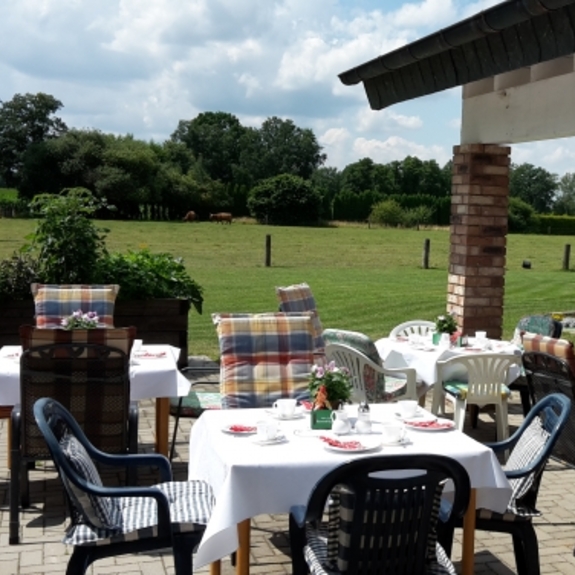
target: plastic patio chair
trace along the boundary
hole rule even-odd
[[[537,536],[531,518],[541,515],[536,506],[539,489],[546,464],[568,420],[571,409],[570,400],[563,394],[550,394],[536,404],[531,410],[522,424],[511,437],[504,441],[488,445],[496,452],[511,450],[510,456],[503,468],[512,488],[512,495],[505,513],[499,513],[486,509],[478,509],[476,513],[476,529],[501,533],[512,534],[514,551],[518,575],[540,575],[539,553]],[[462,526],[461,520],[457,519],[446,524],[440,523],[439,540],[447,553],[451,553],[454,526]],[[441,508],[447,510],[448,505]]]
[[[390,332],[389,337],[394,338],[402,337],[407,338],[413,334],[421,336],[425,336],[434,330],[436,326],[434,322],[425,320],[410,320],[402,323],[394,327]]]
[[[38,426],[46,442],[63,484],[72,524],[67,528],[64,543],[74,546],[67,568],[67,575],[82,575],[95,560],[125,554],[172,548],[176,575],[192,575],[192,553],[200,541],[210,516],[214,498],[210,486],[202,481],[173,482],[169,460],[160,454],[110,455],[96,449],[88,440],[68,410],[51,398],[41,398],[34,404],[34,414]],[[94,462],[109,466],[157,466],[163,482],[151,487],[104,487]]]
[[[463,516],[468,507],[470,492],[470,480],[463,466],[453,459],[439,455],[386,455],[352,460],[341,465],[323,477],[312,490],[307,506],[292,507],[289,520],[290,540],[292,555],[292,572],[300,574],[309,572],[315,575],[326,575],[336,572],[356,575],[390,573],[395,575],[456,574],[453,566],[437,541],[437,523],[443,488],[446,479],[453,479],[455,492],[451,512],[454,520]],[[327,501],[332,498],[328,522],[322,522]],[[397,475],[399,470],[408,470],[406,476]],[[387,476],[376,472],[395,471]]]

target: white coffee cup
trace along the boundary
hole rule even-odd
[[[275,412],[279,418],[291,418],[294,416],[297,400],[289,398],[283,398],[275,401],[273,405]]]
[[[415,417],[417,412],[418,406],[418,402],[415,400],[399,400],[398,403],[401,415],[406,418],[411,418]]]
[[[487,339],[487,335],[486,331],[476,331],[475,334],[475,338],[477,342],[483,342]]]
[[[406,431],[404,425],[398,422],[384,422],[382,426],[382,438],[384,443],[400,443],[405,437]]]
[[[270,419],[268,420],[262,420],[257,422],[257,437],[259,441],[268,441],[272,440],[276,438],[278,434],[278,426],[276,421]]]

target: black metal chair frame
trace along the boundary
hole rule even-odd
[[[115,467],[129,467],[152,466],[158,468],[162,482],[172,480],[172,471],[170,462],[164,455],[156,454],[113,455],[101,452],[92,445],[70,413],[59,403],[49,398],[40,398],[33,407],[37,424],[45,439],[59,474],[66,487],[68,481],[84,492],[101,497],[147,497],[156,500],[158,521],[156,536],[150,532],[150,536],[142,539],[126,540],[100,545],[75,546],[67,567],[67,575],[83,574],[94,561],[107,557],[172,548],[176,575],[192,575],[192,554],[199,543],[203,534],[203,528],[192,531],[175,532],[172,528],[170,514],[170,504],[166,495],[157,488],[139,487],[100,487],[88,482],[77,473],[61,450],[58,436],[66,426],[80,442],[93,460],[103,465]],[[84,522],[82,512],[76,508],[66,488],[65,490],[68,506],[73,524]]]
[[[386,559],[386,552],[394,556],[396,568],[394,575],[420,575],[426,572],[426,563],[428,548],[428,541],[433,529],[430,518],[437,488],[444,479],[453,479],[455,490],[450,521],[462,518],[467,509],[470,495],[470,480],[466,471],[460,463],[448,457],[439,455],[397,455],[393,456],[376,456],[352,460],[343,464],[327,474],[317,483],[310,495],[307,506],[293,507],[290,513],[289,524],[293,573],[307,573],[307,567],[303,555],[303,548],[306,543],[305,526],[309,523],[318,525],[321,520],[328,500],[336,486],[345,486],[355,494],[356,508],[351,532],[352,550],[348,568],[348,573],[380,573]],[[427,516],[418,522],[419,535],[410,552],[398,552],[395,547],[371,546],[364,551],[370,554],[371,566],[359,570],[360,550],[352,548],[364,536],[371,541],[379,540],[401,540],[401,522],[364,521],[364,513],[370,513],[372,518],[374,511],[364,502],[379,499],[385,505],[399,509],[407,502],[414,502],[418,492],[424,498]],[[420,470],[424,472],[411,477],[384,477],[373,475],[379,471]],[[387,492],[389,497],[377,495]]]
[[[137,402],[130,402],[129,358],[122,350],[102,344],[72,343],[56,343],[31,348],[23,352],[20,362],[20,404],[13,407],[11,417],[12,433],[10,449],[10,501],[9,544],[18,544],[20,539],[19,506],[25,508],[30,506],[28,471],[36,461],[50,460],[51,455],[34,419],[33,410],[35,401],[41,397],[50,396],[59,401],[82,421],[86,420],[87,432],[98,447],[102,447],[94,434],[98,425],[98,405],[105,401],[102,384],[113,386],[121,403],[116,412],[114,428],[120,431],[108,437],[115,447],[106,451],[121,453],[137,453],[138,413]],[[126,468],[126,479],[128,484],[135,483],[135,468]],[[78,373],[82,374],[81,381],[76,381]],[[76,387],[79,395],[74,393]]]
[[[537,458],[524,468],[517,470],[509,470],[505,472],[508,479],[518,479],[534,473],[533,482],[529,490],[517,504],[535,511],[539,489],[545,465],[551,454],[554,446],[567,422],[571,408],[571,403],[568,398],[560,394],[551,394],[540,401],[532,408],[522,424],[511,437],[504,441],[487,445],[497,452],[504,452],[513,448],[517,443],[525,431],[536,417],[543,415],[544,425],[550,436],[544,448]],[[476,518],[476,529],[480,530],[511,534],[512,536],[518,575],[539,575],[540,571],[539,560],[538,541],[531,517],[520,518],[516,520],[490,519],[481,518],[479,513]],[[462,523],[458,520],[440,525],[439,536],[440,542],[447,553],[451,554],[454,526],[461,527]]]

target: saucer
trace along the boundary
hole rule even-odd
[[[382,446],[395,447],[404,446],[410,443],[410,441],[408,437],[404,437],[398,441],[390,442],[392,441],[382,441]]]
[[[286,421],[298,419],[305,417],[306,413],[301,409],[296,408],[293,414],[288,416],[282,415],[275,409],[265,409],[266,413],[279,420]]]
[[[408,420],[417,419],[423,417],[425,414],[421,407],[418,406],[414,415],[409,417],[404,416],[400,411],[394,412],[394,415],[398,418],[404,420]]]
[[[262,446],[266,446],[280,444],[288,441],[287,437],[282,434],[278,434],[275,438],[263,440],[264,439],[258,439],[257,437],[252,440],[253,443]]]

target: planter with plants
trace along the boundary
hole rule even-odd
[[[37,228],[30,238],[30,243],[12,256],[0,262],[0,345],[19,344],[18,329],[21,324],[34,324],[34,304],[29,285],[34,282],[49,284],[118,284],[120,288],[115,305],[114,322],[116,326],[136,326],[139,338],[149,343],[163,343],[173,345],[182,349],[178,366],[187,366],[188,336],[188,316],[191,305],[198,313],[202,313],[203,290],[189,275],[180,259],[166,253],[152,253],[148,250],[132,251],[125,253],[108,253],[105,243],[106,229],[96,227],[93,218],[98,211],[106,207],[87,190],[76,188],[54,195],[39,195],[33,201],[31,206],[35,214],[39,218]]]

